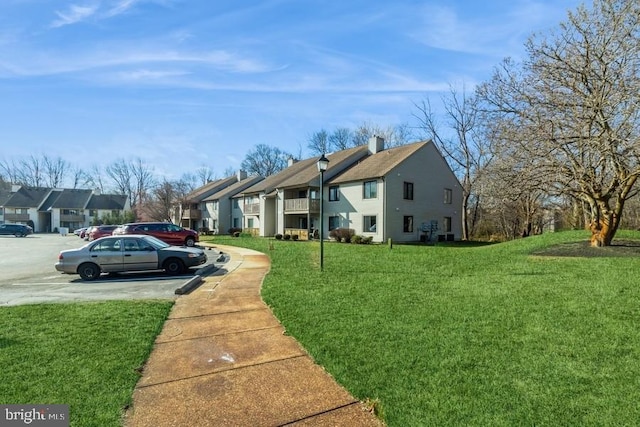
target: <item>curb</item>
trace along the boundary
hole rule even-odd
[[[209,274],[217,268],[214,264],[210,264],[197,270],[195,275],[181,286],[174,291],[174,295],[183,295],[189,293],[203,281],[203,277]],[[220,262],[224,260],[224,256],[221,252],[215,262]]]
[[[189,293],[192,290],[203,281],[202,277],[200,275],[196,275],[188,281],[181,287],[176,289],[174,292],[177,295],[181,295]]]

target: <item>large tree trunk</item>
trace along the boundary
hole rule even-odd
[[[461,240],[465,241],[469,240],[469,226],[468,207],[470,195],[466,190],[464,195],[463,193],[462,217],[462,233]]]
[[[614,209],[610,209],[608,201],[600,200],[595,203],[590,203],[592,212],[592,219],[589,228],[592,234],[590,241],[592,247],[597,247],[610,246],[619,226],[624,203],[624,199],[618,198]]]
[[[592,235],[590,239],[591,245],[593,247],[597,247],[610,246],[612,240],[615,233],[612,232],[612,228],[606,222],[602,221],[596,222],[595,221],[591,223],[590,228]]]

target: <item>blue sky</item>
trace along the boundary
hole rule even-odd
[[[0,5],[0,160],[16,160],[33,155],[59,156],[76,166],[106,165],[115,159],[141,157],[158,175],[173,179],[202,165],[210,167],[219,178],[225,170],[238,169],[246,154],[257,144],[266,144],[308,158],[307,144],[311,134],[323,128],[330,131],[340,126],[354,129],[364,122],[384,127],[405,123],[414,125],[415,104],[429,97],[435,101],[452,85],[471,88],[490,77],[493,68],[506,56],[520,58],[526,38],[534,31],[548,31],[566,18],[567,9],[575,9],[580,0],[497,0],[481,1],[347,0],[1,0]]]

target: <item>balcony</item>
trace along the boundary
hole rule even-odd
[[[260,212],[260,204],[258,203],[252,203],[250,204],[245,204],[244,207],[244,214],[247,215],[258,215]]]
[[[315,212],[319,212],[319,206],[320,202],[319,199],[298,198],[296,199],[285,199],[285,208],[284,206],[285,213],[300,213]]]
[[[191,220],[198,220],[202,218],[202,213],[200,210],[196,209],[184,209],[182,213],[182,219]]]
[[[14,222],[21,221],[27,221],[31,218],[30,217],[28,213],[6,213],[5,211],[4,217],[5,221]]]

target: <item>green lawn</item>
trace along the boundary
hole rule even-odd
[[[133,390],[139,378],[140,369],[150,353],[155,338],[159,333],[173,303],[165,301],[114,301],[101,303],[71,304],[44,304],[0,308],[0,404],[70,404],[70,426],[121,426],[121,418],[125,407],[130,404]]]
[[[408,245],[373,245],[325,244],[325,272],[318,272],[319,243],[259,239],[214,237],[213,243],[241,245],[268,253],[272,260],[271,272],[265,279],[262,295],[286,327],[333,376],[359,399],[374,401],[389,426],[457,425],[478,426],[548,425],[553,426],[637,425],[640,416],[640,242],[640,233],[619,232],[620,240],[630,244],[598,251],[577,243],[589,237],[583,232],[563,232],[492,245],[445,244],[434,246]],[[143,365],[171,307],[171,302],[119,302],[35,305],[0,308],[0,403],[70,403],[72,426],[117,426],[139,376],[138,369]]]
[[[640,253],[630,255],[628,247],[598,252],[574,242],[588,240],[585,232],[562,232],[486,246],[453,245],[431,246],[405,245],[381,246],[325,244],[325,272],[318,272],[319,247],[318,243],[273,241],[254,238],[214,238],[214,242],[252,247],[272,256],[272,268],[264,283],[263,296],[290,333],[297,338],[313,357],[358,398],[378,401],[381,414],[389,426],[455,425],[499,426],[528,425],[638,425],[640,410]],[[619,238],[640,240],[640,233],[619,232]],[[571,250],[557,250],[565,245]]]

